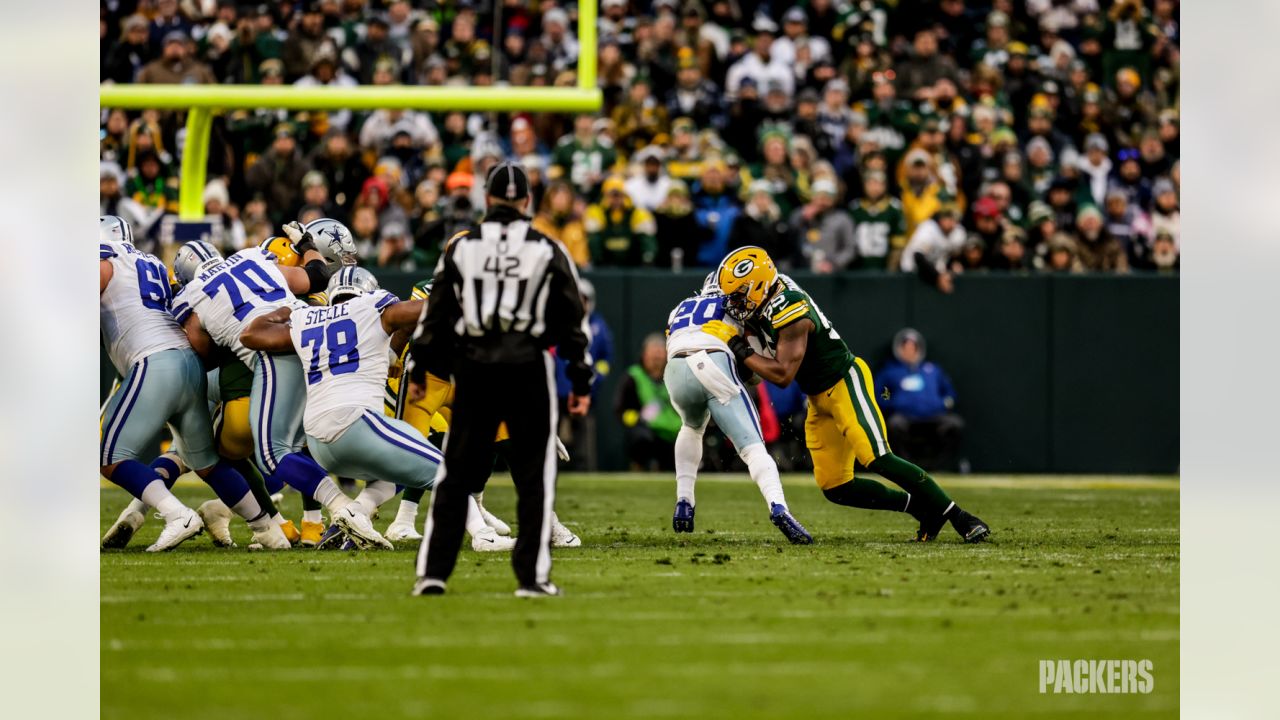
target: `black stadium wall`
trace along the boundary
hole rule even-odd
[[[856,274],[833,276],[793,275],[813,297],[854,352],[876,369],[889,356],[891,336],[906,325],[921,331],[928,342],[928,357],[949,372],[958,394],[957,409],[968,423],[964,448],[975,472],[1014,473],[1177,473],[1179,440],[1179,280],[1172,276],[1037,276],[969,275],[957,279],[955,294],[943,295],[904,275]],[[621,425],[611,412],[617,380],[637,357],[644,335],[663,331],[669,310],[681,299],[700,286],[705,273],[632,270],[602,270],[585,273],[596,285],[598,308],[613,331],[615,358],[596,404],[601,469],[625,469]],[[420,275],[378,273],[383,286],[404,298]],[[113,369],[103,354],[103,396],[110,386]]]

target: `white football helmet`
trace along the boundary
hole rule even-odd
[[[220,253],[211,243],[203,241],[191,241],[184,244],[177,252],[173,264],[174,276],[179,285],[184,286],[194,278],[201,266],[210,261],[223,259]]]
[[[331,277],[326,292],[330,305],[335,305],[346,300],[376,291],[380,287],[378,281],[374,275],[366,269],[353,265],[348,265],[343,267]]]
[[[354,266],[357,261],[356,248],[353,237],[350,231],[344,224],[329,218],[321,218],[311,222],[304,226],[304,230],[310,234],[318,252],[323,256],[326,262],[331,265],[336,264],[347,266]]]
[[[123,218],[113,215],[100,216],[100,242],[122,242],[132,244],[133,240],[132,230],[129,225]]]

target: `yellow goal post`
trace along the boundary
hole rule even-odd
[[[240,85],[110,84],[100,86],[100,106],[106,108],[188,110],[179,189],[179,219],[196,220],[204,217],[203,196],[213,114],[233,109],[281,108],[291,110],[357,110],[396,109],[499,112],[559,112],[582,113],[599,111],[603,103],[601,91],[597,87],[597,0],[578,0],[578,39],[577,87],[362,86],[349,88]]]

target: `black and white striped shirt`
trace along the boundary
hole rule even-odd
[[[589,393],[592,372],[589,354],[590,334],[578,286],[576,269],[563,247],[556,241],[531,228],[528,219],[512,207],[495,206],[478,226],[459,233],[449,242],[437,268],[432,293],[412,350],[414,378],[420,380],[426,371],[447,378],[455,362],[466,360],[485,363],[541,362],[541,354],[554,345],[558,356],[568,361],[568,375],[577,394]]]

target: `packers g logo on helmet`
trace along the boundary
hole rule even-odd
[[[741,320],[752,316],[762,307],[777,281],[778,274],[774,262],[762,248],[749,246],[734,251],[723,259],[715,275],[718,288],[726,297],[726,310],[733,316]]]
[[[282,266],[295,267],[301,265],[301,258],[293,248],[288,238],[279,236],[272,236],[260,242],[260,248],[274,259],[276,263]]]

